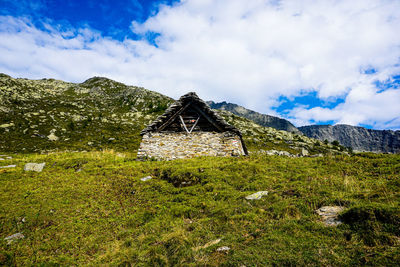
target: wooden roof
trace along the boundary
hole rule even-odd
[[[164,114],[161,115],[150,124],[143,130],[141,131],[141,135],[151,132],[159,132],[166,128],[174,119],[182,113],[189,107],[196,109],[200,115],[204,117],[217,129],[221,132],[229,131],[235,133],[241,137],[242,136],[239,130],[233,126],[229,124],[214,111],[201,99],[194,92],[190,92],[182,96],[182,97],[178,100],[168,107]]]

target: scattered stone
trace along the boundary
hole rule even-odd
[[[4,158],[0,158],[0,161],[6,160]]]
[[[266,154],[270,156],[276,155],[283,156],[292,157],[296,157],[296,155],[294,155],[286,151],[272,150],[266,150],[268,151],[261,150],[261,152]]]
[[[8,124],[4,124],[0,125],[0,128],[6,128],[14,126],[14,123],[10,123]]]
[[[10,244],[17,240],[22,239],[26,238],[25,237],[22,233],[18,233],[14,234],[3,239],[7,241],[7,244]]]
[[[221,240],[222,239],[217,239],[212,241],[211,241],[202,246],[199,246],[191,249],[194,251],[197,251],[201,249],[204,249],[219,243]]]
[[[0,166],[0,170],[2,168],[14,168],[17,166],[15,165],[8,165],[6,166]]]
[[[152,179],[152,177],[151,176],[147,176],[140,179],[142,181],[146,181]]]
[[[221,247],[217,248],[217,251],[222,252],[226,252],[230,250],[230,248],[226,246]]]
[[[308,156],[309,154],[308,150],[307,150],[303,148],[302,148],[301,152],[301,156]]]
[[[46,137],[51,141],[56,141],[60,138],[58,137],[53,133],[49,133],[51,134]]]
[[[24,171],[32,171],[41,172],[43,169],[45,165],[45,163],[26,163],[24,167]]]
[[[251,200],[258,200],[262,198],[262,196],[264,196],[268,194],[268,191],[261,191],[257,192],[248,196],[245,197],[246,199]]]
[[[342,223],[338,218],[338,214],[344,210],[344,207],[338,206],[324,206],[315,211],[317,212],[317,214],[321,216],[324,223],[328,226],[336,226]]]
[[[12,159],[12,157],[11,156],[7,156],[6,159]]]
[[[320,154],[316,154],[309,156],[312,157],[323,157],[323,154],[319,153]]]
[[[115,140],[115,138],[110,138],[107,140],[111,141]]]

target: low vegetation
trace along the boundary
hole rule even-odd
[[[3,164],[16,164],[16,168],[0,169],[0,265],[102,265],[152,266],[185,265],[193,266],[202,265],[248,266],[263,265],[374,265],[394,266],[400,262],[400,211],[399,207],[400,187],[400,155],[363,154],[352,156],[331,156],[312,158],[294,158],[259,155],[236,158],[202,158],[161,162],[136,162],[134,154],[109,151],[14,155]],[[340,217],[344,223],[336,227],[325,226],[314,210],[326,205],[337,205],[346,207]],[[27,172],[22,168],[26,162],[46,162],[43,172]],[[26,237],[8,244],[4,237],[20,232]],[[245,197],[258,191],[269,191],[259,200],[246,200]],[[141,181],[145,176],[152,176],[151,180]]]

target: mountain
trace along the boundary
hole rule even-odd
[[[355,126],[345,125],[337,125],[333,126],[329,125],[313,125],[296,128],[292,123],[284,119],[259,113],[245,108],[236,104],[224,102],[216,103],[212,101],[206,102],[213,108],[215,109],[228,111],[241,117],[246,118],[260,125],[290,132],[297,134],[303,134],[308,137],[317,139],[321,141],[327,140],[330,142],[337,140],[340,144],[346,147],[351,147],[354,151],[379,152],[400,153],[400,131],[382,130],[373,130]]]
[[[51,79],[32,80],[26,79],[15,79],[3,73],[0,78],[0,151],[23,152],[35,152],[57,150],[85,150],[100,149],[135,150],[140,141],[138,133],[142,130],[144,125],[148,123],[166,109],[173,99],[155,92],[139,87],[126,85],[103,77],[93,77],[82,83],[72,83]]]
[[[251,120],[262,126],[274,128],[278,130],[282,130],[295,133],[300,134],[299,130],[290,122],[287,120],[273,116],[268,115],[259,113],[245,108],[236,104],[224,102],[216,103],[212,101],[206,102],[214,109],[225,110],[237,115]]]
[[[26,79],[16,79],[4,74],[0,74],[0,151],[5,152],[24,153],[68,150],[72,151],[113,149],[119,151],[128,151],[135,153],[139,146],[141,139],[140,132],[148,124],[163,112],[174,100],[167,96],[140,87],[130,86],[102,77],[93,77],[82,83],[72,83],[51,79],[32,80]],[[259,125],[250,120],[236,115],[226,110],[218,110],[219,114],[229,123],[238,128],[242,133],[250,153],[268,153],[272,150],[279,154],[304,155],[346,153],[342,147],[323,144],[317,140],[298,134]],[[286,128],[293,130],[288,122]]]
[[[340,124],[335,126],[327,125],[314,125],[299,127],[298,129],[307,136],[311,138],[315,138],[321,140],[327,140],[331,142],[337,140],[341,145],[352,148],[356,151],[388,152],[391,153],[400,153],[400,131],[384,130],[374,130],[361,127]]]

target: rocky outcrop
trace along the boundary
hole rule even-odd
[[[299,127],[299,130],[309,137],[318,139],[322,141],[327,140],[330,142],[337,140],[342,145],[351,148],[356,151],[386,152],[393,153],[400,153],[400,131],[384,130],[374,130],[361,127],[340,124],[335,126],[327,125],[314,125]]]
[[[237,115],[251,120],[262,126],[274,128],[278,130],[282,130],[299,134],[299,130],[290,122],[284,119],[273,116],[268,115],[259,113],[245,108],[236,104],[224,102],[216,103],[212,101],[208,101],[209,106],[214,109],[225,110]]]

